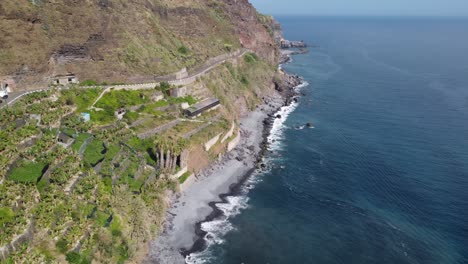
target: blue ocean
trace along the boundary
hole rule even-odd
[[[187,258],[189,263],[263,264],[290,263],[364,264],[369,263],[414,263],[435,264],[468,263],[468,19],[280,17],[286,38],[294,40],[304,40],[312,46],[308,54],[294,56],[292,63],[282,66],[286,71],[303,76],[307,84],[299,88],[303,94],[296,104],[282,110],[283,118],[275,123],[270,140],[270,153],[264,158],[269,167],[268,172],[256,172],[245,185],[241,194],[227,198],[230,203],[218,204],[226,216],[201,225],[207,233],[208,248]],[[314,128],[303,127],[309,121]]]

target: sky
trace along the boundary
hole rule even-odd
[[[383,16],[468,16],[468,0],[250,0],[251,3],[255,5],[260,12],[273,15],[360,15]]]

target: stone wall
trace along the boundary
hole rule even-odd
[[[233,150],[233,149],[237,147],[237,146],[240,142],[241,137],[239,132],[238,132],[236,137],[229,142],[227,148],[227,150],[228,152]]]
[[[169,84],[178,86],[179,85],[187,85],[192,83],[196,81],[196,77],[201,76],[199,75],[195,76],[194,76],[182,79],[170,81],[169,80]]]
[[[188,166],[184,167],[178,172],[170,176],[171,179],[175,180],[179,178],[183,175],[188,171],[188,167],[186,167]]]
[[[204,147],[206,151],[209,151],[219,140],[222,134],[221,132],[220,134],[219,134],[211,139],[209,141],[205,143]]]
[[[131,90],[148,89],[152,89],[156,87],[156,86],[160,84],[158,83],[152,82],[154,83],[146,83],[136,84],[118,85],[112,86],[112,87],[108,89],[112,90],[125,90],[123,89]]]
[[[170,122],[157,127],[144,132],[137,135],[139,139],[145,139],[150,137],[156,134],[160,133],[169,129],[175,126],[182,121],[179,120],[181,119],[177,119]]]
[[[188,68],[184,68],[179,71],[180,72],[175,73],[175,77],[176,79],[180,79],[187,78],[189,75],[187,69]]]
[[[231,128],[222,139],[221,142],[222,143],[223,143],[234,134],[235,124],[235,123],[233,120]]]
[[[7,259],[9,255],[14,253],[17,250],[24,244],[31,241],[33,238],[34,222],[30,222],[28,227],[23,234],[22,234],[18,236],[10,243],[0,248],[0,261],[3,261]]]
[[[182,193],[184,191],[197,180],[196,179],[196,178],[194,174],[191,174],[185,181],[185,182],[180,185],[180,189]]]

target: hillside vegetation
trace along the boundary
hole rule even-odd
[[[0,5],[0,76],[13,76],[20,90],[47,85],[53,76],[72,72],[81,80],[95,79],[98,83],[133,82],[152,81],[154,77],[172,73],[184,67],[192,68],[203,63],[210,58],[243,47],[249,48],[271,63],[275,61],[277,51],[267,25],[268,19],[258,15],[253,7],[245,0],[234,1],[224,0],[93,0],[85,1],[63,0],[1,0]]]
[[[68,73],[76,74],[81,83],[64,86],[52,85],[49,89],[24,95],[13,104],[0,108],[0,263],[138,263],[144,258],[149,241],[155,239],[160,232],[167,204],[167,194],[178,191],[181,184],[227,152],[229,142],[239,134],[239,118],[257,107],[265,98],[275,92],[274,81],[282,75],[277,69],[278,49],[272,37],[272,18],[260,14],[245,0],[0,0],[0,82],[9,75],[18,85],[13,92],[49,86],[52,76]],[[154,83],[154,77],[171,74],[186,66],[191,73],[213,61],[218,56],[240,49],[244,52],[232,57],[221,57],[210,71],[191,79],[185,87],[172,85],[168,82]],[[221,103],[191,120],[184,109],[213,96]],[[123,89],[108,84],[151,82],[151,87]],[[217,140],[210,149],[203,146],[219,136],[226,137],[225,141]],[[184,88],[187,93],[177,97],[169,91]]]
[[[78,86],[35,93],[23,97],[14,105],[0,109],[0,249],[16,244],[15,250],[7,251],[8,263],[123,263],[144,256],[145,248],[149,241],[157,236],[162,223],[166,205],[165,197],[167,191],[176,191],[179,185],[212,162],[225,152],[228,141],[223,143],[219,142],[208,152],[201,147],[217,134],[225,135],[233,123],[238,122],[238,117],[255,108],[264,97],[272,93],[272,81],[276,68],[253,54],[247,54],[237,60],[224,63],[195,82],[189,89],[194,95],[176,98],[167,97],[159,101],[153,101],[151,94],[160,91],[161,87],[141,91],[125,90],[109,92],[96,103],[102,109],[89,111],[90,103],[101,92],[101,88],[82,88]],[[203,114],[195,121],[184,118],[180,103],[192,104],[208,96],[220,98],[223,107]],[[177,180],[171,176],[181,170],[180,155],[187,152],[187,171]],[[59,144],[58,137],[60,132],[73,139],[69,146]],[[128,108],[122,120],[117,120],[114,112],[126,104]],[[178,122],[142,139],[141,135],[173,122]],[[84,122],[79,115],[84,110],[91,114],[90,122]],[[170,163],[163,163],[160,157],[171,157]],[[41,115],[41,123],[31,118],[35,115]],[[171,151],[166,156],[163,151]],[[25,238],[17,241],[19,236]]]

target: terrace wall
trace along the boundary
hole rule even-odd
[[[222,139],[221,142],[222,143],[223,143],[234,134],[235,124],[235,123],[233,120],[231,128]]]
[[[33,238],[34,223],[32,222],[31,222],[28,227],[23,234],[22,234],[18,236],[10,243],[0,248],[0,261],[3,261],[7,259],[9,255],[14,253],[17,250],[24,244],[32,240]]]
[[[223,133],[221,133],[217,135],[207,142],[206,142],[204,146],[206,151],[209,151],[219,140],[222,134]]]
[[[241,137],[239,132],[238,134],[237,132],[237,136],[232,140],[228,143],[227,150],[228,152],[233,150],[233,149],[237,147],[237,146],[240,142]]]

